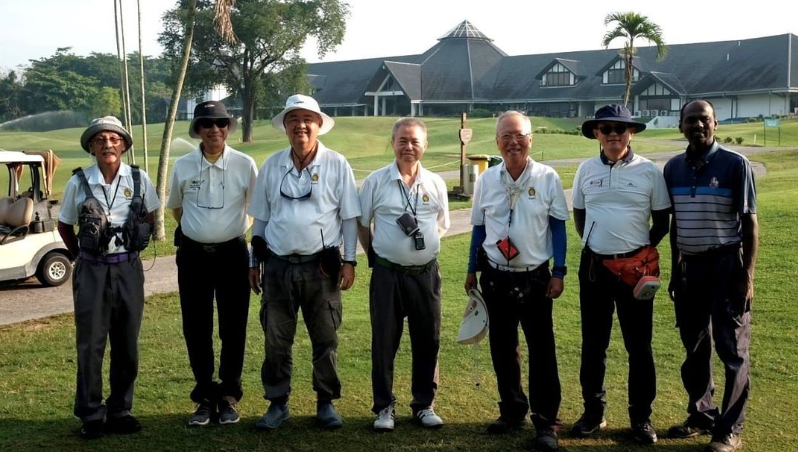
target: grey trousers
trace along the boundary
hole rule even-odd
[[[326,402],[340,398],[341,384],[337,374],[337,351],[338,343],[337,330],[340,326],[342,313],[341,295],[336,283],[320,273],[318,261],[295,265],[272,256],[266,265],[263,284],[264,288],[260,316],[261,324],[265,334],[265,358],[260,372],[266,399],[276,403],[285,403],[290,395],[293,362],[292,351],[300,309],[312,343],[313,387],[319,402]]]
[[[84,422],[102,419],[107,413],[109,417],[120,417],[128,415],[132,407],[134,384],[138,370],[138,337],[143,313],[144,301],[143,285],[144,277],[141,261],[137,256],[131,261],[111,264],[89,261],[78,258],[73,277],[73,292],[76,332],[77,358],[77,385],[74,414]],[[109,339],[111,347],[110,358],[110,394],[103,404],[102,367],[106,344]]]
[[[438,356],[440,345],[441,313],[441,278],[437,261],[420,274],[407,274],[379,265],[374,265],[370,287],[370,312],[372,328],[372,381],[374,401],[372,411],[378,413],[397,399],[392,391],[395,356],[399,347],[404,325],[404,318],[407,317],[412,350],[412,377],[411,390],[413,397],[411,407],[414,413],[432,406],[439,382]]]

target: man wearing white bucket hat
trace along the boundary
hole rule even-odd
[[[341,323],[342,308],[340,291],[349,289],[353,285],[357,236],[357,218],[361,212],[352,169],[342,155],[324,146],[317,138],[334,128],[334,120],[322,112],[317,102],[311,97],[298,94],[288,98],[284,110],[272,119],[272,126],[286,133],[290,146],[268,158],[260,169],[248,213],[256,219],[253,228],[253,259],[250,270],[250,285],[257,294],[263,292],[261,311],[261,324],[265,334],[265,356],[261,375],[266,399],[270,401],[269,409],[256,424],[259,429],[276,429],[289,417],[288,400],[291,392],[292,360],[291,352],[300,307],[310,336],[313,352],[313,387],[317,394],[317,418],[322,428],[339,428],[343,421],[331,403],[340,397],[341,384],[336,371],[337,330]],[[345,247],[343,261],[340,254],[341,244]],[[262,275],[259,267],[262,263],[264,270]]]

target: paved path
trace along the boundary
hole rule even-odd
[[[11,286],[0,286],[0,326],[74,311],[70,282],[55,288],[41,286],[34,278],[23,283]],[[177,274],[174,256],[158,257],[155,261],[145,261],[145,296],[160,293],[177,292]],[[452,226],[447,236],[470,232],[470,208],[450,212]],[[734,147],[735,150],[745,155],[751,155],[764,152],[789,150],[785,148],[762,148]],[[645,155],[662,167],[669,158],[681,151],[649,154]],[[584,158],[545,161],[546,164],[554,167],[563,166],[575,166],[582,162]],[[757,162],[751,162],[755,172],[759,177],[766,172],[765,166]],[[445,179],[459,178],[459,170],[439,173]],[[566,191],[566,198],[571,210],[571,189]],[[362,254],[362,249],[358,246],[358,252]]]

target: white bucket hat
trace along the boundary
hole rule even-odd
[[[320,115],[322,122],[318,135],[323,135],[330,131],[334,126],[335,122],[331,117],[322,112],[316,100],[309,96],[296,94],[289,97],[286,101],[285,108],[278,114],[272,118],[272,124],[274,128],[285,133],[285,129],[283,121],[286,114],[291,111],[301,109],[311,111]]]
[[[457,342],[465,345],[477,343],[484,339],[488,332],[489,324],[488,314],[485,302],[478,290],[474,289],[470,289],[468,293],[469,295],[469,300],[460,325]]]

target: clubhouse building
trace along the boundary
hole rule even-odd
[[[509,56],[469,22],[464,21],[440,38],[438,43],[422,54],[309,64],[307,72],[314,96],[329,115],[346,115],[383,116],[387,115],[446,116],[478,110],[484,113],[515,109],[537,116],[566,117],[588,117],[605,104],[623,102],[625,62],[617,49],[580,51],[532,55]],[[633,82],[629,108],[639,117],[677,116],[682,105],[693,99],[704,98],[713,101],[719,119],[798,114],[798,37],[792,33],[744,40],[669,45],[667,57],[657,62],[655,47],[639,47],[633,63]]]

